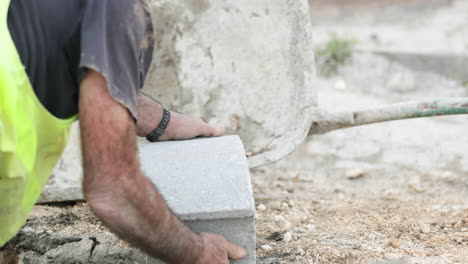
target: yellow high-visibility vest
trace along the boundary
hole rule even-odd
[[[56,118],[45,109],[36,96],[33,90],[7,26],[7,17],[10,0],[0,0],[0,7],[0,246],[2,246],[17,233],[24,224],[32,208],[36,202],[54,167],[61,155],[67,143],[71,126],[76,117],[64,120]]]

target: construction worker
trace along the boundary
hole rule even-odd
[[[145,136],[150,141],[192,138],[198,136],[218,136],[223,134],[222,129],[208,125],[201,120],[165,110],[155,101],[139,92],[151,64],[154,42],[149,4],[142,0],[76,0],[72,1],[54,0],[0,0],[0,247],[13,237],[24,223],[61,154],[67,142],[71,123],[80,118],[84,173],[84,195],[95,215],[117,235],[150,255],[171,263],[228,263],[228,258],[236,259],[245,257],[246,251],[218,235],[206,233],[196,234],[184,225],[169,209],[155,187],[142,173],[137,156],[136,136]]]

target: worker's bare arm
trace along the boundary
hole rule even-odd
[[[176,112],[171,111],[171,119],[165,133],[158,139],[161,141],[179,139],[188,139],[200,136],[220,136],[224,134],[224,129],[217,127],[208,125],[200,119],[183,115]],[[153,99],[147,95],[140,93],[138,100],[138,115],[137,132],[138,136],[146,136],[158,126],[162,118],[163,113],[163,109],[161,105]]]
[[[93,211],[107,226],[121,237],[151,255],[165,260],[170,263],[222,263],[215,260],[225,258],[226,264],[228,254],[232,257],[242,257],[245,252],[217,236],[211,234],[197,235],[190,230],[173,215],[152,183],[142,173],[136,155],[136,126],[127,109],[114,100],[107,91],[105,79],[99,74],[90,70],[81,84],[80,91],[80,121],[84,162],[84,194]],[[222,243],[212,243],[221,239]]]

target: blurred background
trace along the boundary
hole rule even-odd
[[[274,250],[267,252],[260,249],[258,254],[264,257],[264,263],[375,263],[379,261],[400,261],[396,263],[468,263],[468,116],[451,116],[400,121],[347,129],[319,136],[312,136],[290,156],[276,164],[254,170],[253,178],[257,202],[264,211],[258,211],[259,244],[271,245]],[[411,100],[468,96],[468,0],[309,0],[317,64],[318,106],[331,111],[353,109]],[[284,219],[292,223],[293,242],[278,241],[288,231],[279,227]]]

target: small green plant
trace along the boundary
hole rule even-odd
[[[318,68],[321,75],[325,76],[329,76],[337,73],[339,67],[350,61],[352,54],[355,41],[351,40],[343,39],[336,37],[331,38],[324,47],[317,50],[316,53],[316,59]]]

